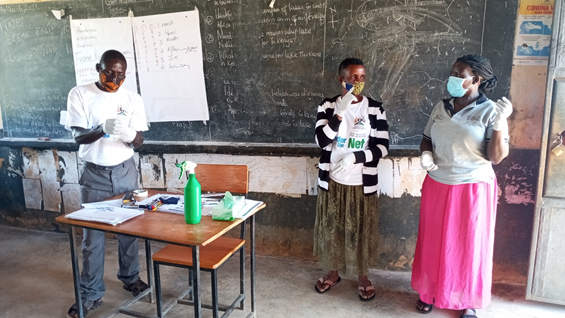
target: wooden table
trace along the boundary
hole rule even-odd
[[[191,247],[192,252],[194,279],[194,313],[197,318],[201,318],[200,275],[199,246],[205,246],[235,227],[248,219],[250,220],[250,264],[251,286],[251,314],[247,317],[255,317],[255,244],[254,240],[255,232],[255,213],[264,208],[267,204],[263,204],[254,209],[243,218],[232,221],[218,221],[212,220],[211,216],[202,216],[200,224],[186,224],[184,215],[151,211],[147,211],[142,215],[115,226],[102,223],[70,219],[62,215],[55,219],[58,223],[71,225],[71,229],[69,232],[75,296],[80,318],[85,318],[82,309],[82,300],[80,296],[80,274],[78,262],[78,256],[75,250],[76,227],[80,227],[98,230],[111,233],[134,236],[145,240],[147,271],[147,277],[150,288],[125,304],[127,306],[148,295],[151,301],[153,287],[153,277],[150,241],[157,241]],[[125,309],[120,309],[120,313],[126,314],[137,317],[157,317]],[[149,196],[157,194],[175,194],[173,193],[161,192],[149,189]],[[123,196],[117,196],[108,200],[119,199]]]

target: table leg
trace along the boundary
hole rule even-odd
[[[75,245],[76,230],[74,226],[71,226],[69,233],[72,265],[75,296],[75,301],[77,305],[78,313],[78,318],[84,318],[84,314],[83,310],[81,294],[80,287],[80,278],[78,260],[78,256],[76,252]]]
[[[155,284],[156,301],[157,313],[157,317],[161,318],[162,316],[163,318],[162,307],[161,286],[160,281],[160,273],[159,264],[160,263],[156,262],[154,264]]]
[[[148,297],[149,303],[153,303],[153,272],[152,259],[150,241],[146,239],[145,242],[146,265],[147,269],[147,283],[152,292],[148,294]]]
[[[193,246],[192,249],[193,271],[193,282],[194,308],[195,318],[201,318],[201,308],[200,281],[200,277],[199,250],[199,246]]]
[[[251,312],[254,313],[256,312],[256,306],[255,308],[256,303],[255,296],[256,283],[255,260],[255,214],[253,214],[250,219],[250,264],[251,286]]]
[[[241,247],[240,254],[240,295],[244,295],[242,301],[240,302],[239,309],[244,310],[245,310],[245,248],[245,244]],[[246,225],[246,221],[245,219],[242,223],[241,228],[241,233],[240,238],[245,241]]]

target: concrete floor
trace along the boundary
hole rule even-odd
[[[313,286],[316,279],[323,274],[316,263],[259,256],[257,260],[257,307],[258,317],[423,317],[414,308],[418,295],[410,287],[410,273],[372,271],[369,276],[377,290],[376,301],[362,302],[358,300],[355,280],[344,280],[323,296],[315,292]],[[64,317],[67,310],[74,301],[68,235],[64,234],[26,230],[0,226],[0,317],[5,318],[27,317],[40,318]],[[477,312],[480,318],[495,317],[542,318],[565,317],[565,307],[525,301],[525,286],[496,284],[493,288],[493,301],[490,307]],[[115,240],[107,239],[105,280],[107,292],[103,299],[104,304],[90,313],[89,318],[104,317],[130,298],[117,279],[117,245]],[[219,271],[220,302],[225,303],[238,293],[238,262],[236,257],[228,261]],[[162,271],[162,284],[165,301],[186,287],[186,271],[165,266]],[[192,307],[177,305],[166,317],[193,317]],[[424,317],[459,317],[460,312],[435,309],[432,314]],[[202,273],[203,301],[209,303],[209,273]],[[150,314],[155,314],[154,304],[142,302],[134,305],[133,309]],[[241,311],[235,311],[231,317],[246,317]],[[204,317],[212,317],[210,310],[204,310]],[[163,245],[152,243],[153,252]],[[123,314],[114,317],[128,317]]]

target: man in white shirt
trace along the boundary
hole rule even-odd
[[[82,203],[101,201],[137,189],[138,173],[133,159],[134,149],[142,146],[143,140],[142,132],[148,130],[143,102],[138,94],[119,87],[124,83],[127,66],[126,58],[118,51],[108,50],[102,56],[96,67],[99,77],[99,82],[75,87],[69,92],[67,109],[68,113],[66,127],[72,130],[75,141],[80,144],[79,155],[84,161],[84,169],[80,179]],[[104,232],[84,228],[82,246],[83,264],[80,282],[83,314],[101,305],[105,289],[103,280],[105,241]],[[128,236],[118,235],[119,253],[119,267],[118,278],[124,283],[123,288],[131,292],[135,296],[150,287],[139,278],[138,239]],[[75,303],[68,311],[66,318],[74,318],[79,316],[78,307]]]

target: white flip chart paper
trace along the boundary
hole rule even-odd
[[[208,108],[205,87],[203,66],[202,45],[199,26],[199,18],[198,11],[194,11],[137,17],[132,18],[133,31],[141,95],[144,101],[148,121],[152,122],[175,121],[192,121],[209,120]]]
[[[89,84],[99,80],[99,75],[95,68],[95,66],[104,52],[110,49],[114,49],[121,52],[126,57],[127,65],[126,78],[122,87],[124,87],[133,92],[137,92],[137,85],[136,81],[131,18],[129,17],[121,18],[83,19],[75,19],[71,20],[71,32],[76,79],[77,85]]]

